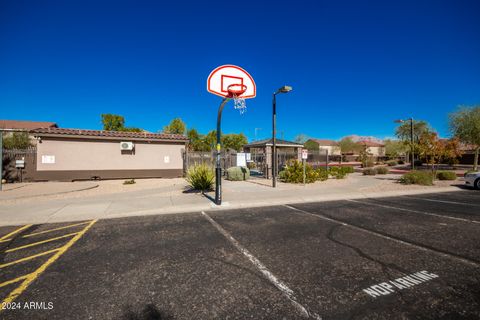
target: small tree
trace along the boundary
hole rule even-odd
[[[318,151],[319,149],[319,144],[311,140],[306,140],[308,141],[304,142],[304,147],[310,151]]]
[[[165,133],[174,134],[185,134],[186,130],[186,125],[182,120],[181,118],[175,118],[168,125],[163,128],[163,132]]]
[[[399,156],[405,155],[408,149],[403,141],[386,139],[384,142],[385,146],[385,153],[387,157],[391,159],[401,157]]]
[[[125,122],[125,120],[123,116],[112,114],[101,114],[102,122],[103,126],[103,130],[110,131],[123,131]]]
[[[309,139],[308,136],[302,133],[300,134],[298,134],[294,139],[295,142],[303,144],[304,143]]]
[[[475,151],[473,168],[474,172],[478,170],[478,164],[480,149],[480,106],[476,106],[472,107],[461,107],[455,112],[449,115],[450,120],[449,123],[450,129],[454,136],[458,138],[462,142],[473,147]]]
[[[101,117],[102,118],[103,130],[110,131],[114,131],[135,132],[140,132],[144,131],[140,128],[134,127],[125,127],[125,120],[123,116],[112,114],[102,114]]]
[[[244,145],[248,143],[246,136],[242,133],[238,134],[230,134],[222,135],[221,139],[222,139],[223,148],[226,149],[232,149],[237,151],[241,151],[242,150]]]
[[[459,147],[458,140],[455,139],[451,140],[442,140],[438,138],[438,134],[434,132],[428,131],[422,134],[419,138],[418,148],[420,156],[424,158],[428,165],[430,165],[431,170],[433,179],[435,179],[439,164],[441,160],[446,159],[458,157],[461,153]]]
[[[349,137],[345,137],[339,141],[339,147],[341,152],[342,158],[347,154],[350,153],[354,153],[359,152],[363,150],[363,146],[358,144],[355,142]]]
[[[3,148],[6,149],[26,149],[31,146],[31,143],[28,132],[14,132],[12,133],[7,135],[3,134]]]
[[[426,121],[420,120],[414,120],[413,123],[414,128],[413,133],[413,147],[412,144],[411,123],[408,121],[403,122],[395,129],[395,134],[409,149],[410,152],[413,148],[415,154],[419,154],[418,146],[418,142],[422,134],[431,131],[430,126]]]

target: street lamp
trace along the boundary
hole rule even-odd
[[[280,88],[275,92],[273,94],[273,103],[272,101],[273,111],[272,124],[273,128],[272,133],[272,143],[273,141],[272,150],[272,185],[275,189],[276,185],[276,175],[277,167],[276,146],[276,95],[280,93],[287,93],[291,91],[292,87],[291,86],[287,86],[285,85]]]
[[[415,167],[414,166],[414,122],[413,118],[410,118],[405,120],[399,119],[400,120],[395,120],[396,123],[405,123],[406,121],[410,121],[411,137],[411,168],[413,171]]]

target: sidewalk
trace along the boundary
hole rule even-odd
[[[90,181],[83,181],[81,182],[48,182],[26,183],[4,184],[0,193],[0,201],[5,200],[13,200],[25,198],[30,198],[33,196],[38,197],[82,191],[92,189],[98,187],[98,184]]]
[[[213,204],[214,193],[207,193],[208,198],[200,193],[185,192],[187,185],[184,179],[170,179],[146,181],[139,181],[137,186],[123,186],[120,181],[101,181],[99,186],[93,189],[65,194],[39,197],[33,197],[29,199],[0,200],[0,226],[17,225],[29,223],[47,223],[84,220],[89,219],[104,219],[131,216],[185,212],[198,212],[204,210],[218,210],[294,203],[400,195],[451,191],[460,190],[457,186],[442,185],[433,187],[407,186],[398,185],[393,179],[394,175],[382,176],[364,176],[356,173],[343,180],[331,180],[305,185],[278,183],[275,189],[270,186],[271,181],[265,180],[253,180],[249,182],[239,182],[223,181],[223,206],[217,206]],[[115,187],[113,193],[106,192],[105,186]],[[14,190],[1,193],[8,194]]]

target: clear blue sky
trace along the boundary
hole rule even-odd
[[[411,1],[159,1],[64,1],[38,1],[2,0],[0,6],[0,119],[56,121],[61,127],[101,129],[100,113],[114,113],[124,115],[128,124],[156,132],[175,117],[181,117],[188,125],[205,133],[215,127],[216,112],[221,99],[206,92],[206,79],[211,70],[222,64],[237,64],[251,73],[257,84],[257,98],[248,101],[248,112],[241,117],[231,102],[224,113],[223,132],[244,132],[250,139],[254,138],[254,129],[259,128],[257,139],[271,135],[271,93],[284,83],[293,86],[294,92],[278,97],[278,131],[290,140],[300,133],[319,138],[338,138],[351,134],[385,137],[393,135],[393,119],[411,116],[428,121],[444,136],[448,135],[447,114],[461,104],[480,104],[480,2],[459,0]]]

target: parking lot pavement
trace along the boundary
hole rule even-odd
[[[72,237],[84,230],[81,237],[37,275],[19,294],[14,301],[20,303],[21,309],[3,310],[2,319],[304,319],[450,319],[455,318],[476,319],[480,318],[480,269],[479,224],[450,218],[478,219],[467,211],[478,203],[478,191],[463,191],[440,195],[421,195],[421,199],[404,197],[354,201],[339,201],[161,216],[136,217],[86,222],[82,225],[71,226],[67,224],[11,227],[0,228],[0,235],[14,240],[2,243],[0,292],[3,300],[19,283],[1,285],[38,269],[49,259],[47,254],[11,265],[6,264],[43,253],[68,244]],[[45,308],[24,308],[25,302],[45,302]],[[435,202],[424,199],[439,199],[456,203],[440,203],[441,214]],[[41,244],[31,245],[34,239]]]

